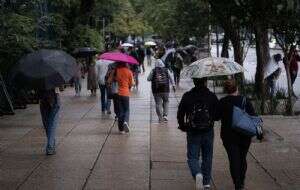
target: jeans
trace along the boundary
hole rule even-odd
[[[152,55],[148,55],[146,56],[147,58],[147,62],[148,66],[151,66],[151,61],[152,63],[151,56]]]
[[[157,114],[159,119],[161,120],[163,116],[167,116],[168,114],[169,97],[169,93],[155,93],[153,94],[156,106],[156,112]]]
[[[250,146],[250,142],[248,143],[242,143],[238,144],[229,142],[222,141],[228,155],[230,167],[230,171],[233,181],[236,190],[241,189],[244,185],[245,177],[247,169],[247,161],[246,159],[248,151]]]
[[[106,85],[103,85],[99,84],[100,93],[101,101],[101,107],[102,111],[110,111],[111,101],[111,100],[107,98],[108,90]]]
[[[176,85],[178,85],[180,80],[180,76],[181,70],[176,68],[173,69],[174,81]]]
[[[123,126],[124,122],[130,123],[129,122],[129,116],[130,112],[129,103],[129,97],[127,96],[118,96],[119,113],[118,118],[118,126],[120,131],[123,131]]]
[[[48,152],[49,151],[55,150],[55,133],[56,129],[58,126],[59,113],[60,107],[60,100],[58,96],[57,97],[53,106],[49,106],[42,103],[40,105],[40,109],[43,125],[46,133],[47,139],[46,151]]]
[[[212,163],[213,151],[214,131],[213,129],[209,131],[208,132],[196,134],[189,132],[187,132],[187,158],[188,158],[187,162],[189,166],[192,176],[195,178],[198,173],[201,173],[203,176],[203,185],[207,185],[210,184],[211,178]],[[200,155],[201,157],[201,161],[199,161]],[[200,165],[201,162],[201,167]]]
[[[75,79],[74,77],[74,82],[75,90],[76,94],[80,94],[82,86],[81,85],[81,79],[77,77]]]

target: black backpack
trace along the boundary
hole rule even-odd
[[[193,105],[193,107],[191,111],[188,115],[187,121],[190,128],[195,131],[204,131],[209,129],[213,127],[213,120],[211,115],[209,111],[209,106],[204,102],[206,101],[201,100]]]
[[[169,86],[169,79],[168,72],[167,68],[157,67],[155,68],[154,69],[154,75],[153,79],[155,84],[155,87],[158,89],[165,88]]]

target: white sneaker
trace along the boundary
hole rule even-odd
[[[211,188],[211,186],[209,185],[204,185],[203,188],[205,190],[210,190]]]
[[[199,172],[196,176],[196,182],[195,180],[196,186],[196,190],[202,190],[203,188],[203,175],[200,173]]]
[[[163,121],[165,122],[169,121],[168,120],[167,116],[163,116]]]

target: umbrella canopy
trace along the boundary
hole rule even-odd
[[[19,84],[28,88],[33,89],[43,89],[47,90],[52,89],[68,82],[69,82],[76,73],[77,69],[76,64],[76,60],[71,56],[63,51],[59,50],[52,50],[42,49],[29,54],[20,59],[16,66],[13,70],[13,80]]]
[[[97,50],[95,48],[87,47],[83,47],[81,48],[76,48],[73,53],[75,55],[78,57],[86,57],[93,56],[97,54]]]
[[[120,46],[125,47],[134,47],[134,45],[130,43],[124,43]]]
[[[231,75],[239,73],[244,72],[244,68],[240,65],[237,63],[226,58],[216,58],[211,57],[199,60],[184,68],[182,72],[182,78],[200,78],[218,76],[222,76]]]
[[[108,60],[118,62],[122,62],[132,64],[139,64],[137,60],[131,56],[128,55],[123,53],[117,52],[107,52],[109,53],[105,53],[101,55],[100,56],[99,58],[104,60]]]
[[[156,46],[157,44],[156,43],[152,41],[145,42],[145,45],[148,46]]]

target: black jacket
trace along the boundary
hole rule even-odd
[[[189,131],[190,127],[186,126],[185,118],[192,112],[193,106],[198,101],[202,100],[206,101],[209,108],[208,108],[213,120],[215,121],[219,120],[218,107],[219,102],[215,94],[211,92],[208,88],[204,87],[206,88],[194,88],[184,94],[178,108],[177,117],[179,128],[183,131]]]

